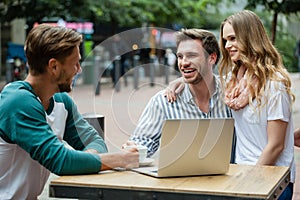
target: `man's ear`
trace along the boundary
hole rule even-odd
[[[53,73],[56,74],[58,69],[57,65],[58,63],[58,62],[55,58],[51,58],[48,63],[48,68],[52,74]]]
[[[214,65],[215,63],[216,65],[217,58],[217,54],[215,53],[213,53],[209,55],[209,62]]]

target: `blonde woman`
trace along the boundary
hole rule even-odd
[[[292,111],[292,104],[294,100],[294,96],[291,91],[291,81],[289,75],[284,66],[280,55],[269,39],[262,23],[258,16],[253,12],[245,10],[230,16],[221,23],[221,30],[220,47],[223,56],[221,60],[219,69],[221,81],[225,94],[225,103],[232,109],[232,113],[235,120],[235,127],[237,136],[236,147],[236,163],[243,164],[289,166],[291,169],[291,182],[286,190],[280,199],[292,199],[293,189],[293,184],[295,180],[294,144]]]

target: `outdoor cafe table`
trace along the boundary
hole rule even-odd
[[[84,175],[62,176],[52,180],[49,186],[49,193],[50,197],[64,198],[93,199],[124,200],[136,200],[140,199],[145,200],[152,199],[177,200],[182,199],[186,200],[191,199],[266,199],[276,199],[286,187],[289,182],[290,171],[288,167],[268,166],[257,166],[239,165],[231,164],[228,173],[222,175],[200,176],[169,178],[156,178],[131,171],[104,171],[98,174],[88,175]]]

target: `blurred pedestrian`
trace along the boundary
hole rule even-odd
[[[171,48],[167,48],[165,54],[165,61],[166,65],[170,67],[171,69],[175,69],[176,65],[176,63],[177,59],[175,54],[173,52]]]
[[[111,73],[110,73],[112,80],[114,86],[119,80],[126,72],[130,67],[130,64],[128,56],[130,55],[129,53],[131,50],[128,46],[121,38],[117,33],[116,35],[112,36],[111,44],[109,48],[110,54],[112,60],[112,64]],[[117,69],[115,68],[120,67]]]

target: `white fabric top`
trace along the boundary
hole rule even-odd
[[[16,144],[10,144],[6,142],[0,137],[0,154],[1,160],[7,160],[6,165],[1,164],[0,174],[6,174],[10,176],[10,177],[3,176],[2,178],[5,179],[7,184],[5,186],[1,186],[0,191],[0,200],[13,199],[36,199],[37,196],[40,195],[44,188],[45,183],[48,179],[50,172],[43,166],[36,161],[32,159],[28,153]],[[53,110],[50,115],[45,114],[48,122],[54,132],[61,141],[64,135],[67,112],[63,104],[58,102],[54,102]],[[12,177],[10,171],[14,172]],[[6,156],[6,159],[2,158]],[[12,179],[13,181],[9,180]]]
[[[290,166],[291,170],[291,182],[295,182],[295,172],[294,149],[293,124],[291,104],[291,100],[286,91],[285,86],[281,83],[273,81],[269,81],[266,85],[270,88],[267,94],[267,98],[262,100],[262,104],[267,103],[261,109],[259,113],[254,108],[249,105],[243,109],[236,111],[231,111],[235,120],[235,127],[237,136],[236,149],[236,164],[256,164],[264,148],[267,144],[268,137],[267,134],[267,125],[269,120],[277,120],[279,119],[289,123],[286,131],[285,142],[285,147],[275,164],[277,166]],[[255,99],[252,105],[256,105]]]
[[[49,175],[49,171],[58,175],[98,173],[102,164],[99,155],[87,153],[81,152],[87,149],[94,149],[100,152],[107,152],[107,148],[103,140],[98,133],[87,121],[83,119],[70,96],[66,93],[56,93],[50,100],[49,109],[45,110],[29,83],[24,81],[16,81],[6,85],[0,94],[0,174],[0,200],[12,199],[17,200],[30,199],[37,199],[37,196],[41,193]],[[76,150],[71,150],[65,147],[63,140],[67,140],[65,141]]]

